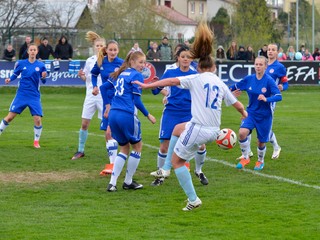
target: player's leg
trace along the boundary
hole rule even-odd
[[[206,153],[206,148],[205,144],[204,144],[200,146],[195,156],[195,175],[199,178],[200,182],[204,185],[207,185],[208,183],[208,181],[202,170],[202,167],[205,161]]]
[[[272,144],[273,148],[273,153],[271,158],[274,159],[275,159],[279,158],[281,150],[281,148],[278,143],[277,140],[275,133],[271,130],[270,135],[270,143]]]
[[[41,116],[35,115],[33,116],[34,122],[34,147],[36,148],[40,148],[40,147],[39,143],[42,131],[42,127]]]
[[[247,137],[249,145],[249,149],[248,150],[249,154],[249,158],[253,157],[253,153],[251,149],[251,143],[252,133],[249,133],[249,135]],[[237,158],[237,160],[241,160],[244,156],[242,154],[241,156]]]

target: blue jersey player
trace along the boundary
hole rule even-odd
[[[272,112],[272,102],[282,101],[282,96],[280,91],[273,78],[266,74],[267,60],[264,56],[260,56],[255,59],[255,74],[249,75],[231,87],[232,92],[236,89],[247,92],[249,98],[249,102],[247,107],[248,117],[242,120],[239,131],[239,142],[241,150],[243,156],[240,160],[236,167],[240,170],[250,163],[249,153],[250,149],[250,143],[247,137],[255,127],[257,133],[258,143],[257,154],[258,152],[258,160],[255,165],[254,170],[262,170],[264,167],[264,158],[266,151],[266,144],[269,140],[273,117]]]
[[[29,55],[28,59],[18,61],[15,66],[13,74],[10,78],[5,79],[5,83],[8,84],[18,78],[21,73],[21,78],[19,84],[16,95],[11,104],[8,115],[1,121],[0,126],[0,135],[9,124],[16,116],[17,114],[21,114],[26,107],[28,107],[32,116],[34,120],[34,148],[40,148],[39,141],[41,135],[42,129],[42,124],[41,119],[43,115],[42,111],[42,107],[40,97],[40,78],[45,84],[46,72],[45,64],[35,58],[38,52],[38,47],[32,43],[27,50]]]
[[[97,95],[100,88],[103,101],[103,115],[100,127],[101,130],[105,131],[106,149],[108,153],[110,163],[105,165],[105,169],[100,172],[100,175],[106,175],[112,173],[113,165],[114,160],[117,154],[118,144],[111,136],[110,128],[108,126],[108,119],[105,114],[110,110],[106,108],[108,107],[114,95],[114,87],[109,87],[109,75],[119,69],[124,60],[118,57],[119,49],[118,42],[111,40],[107,42],[106,46],[99,51],[99,55],[96,63],[92,69],[91,72],[92,75],[93,95]],[[99,88],[97,85],[97,77],[100,75],[102,79],[102,84]]]
[[[134,80],[143,82],[143,77],[141,73],[144,67],[146,59],[145,55],[141,52],[137,51],[129,54],[127,57],[125,62],[118,71],[110,75],[113,79],[117,79],[115,86],[115,94],[113,98],[109,115],[109,123],[113,137],[118,143],[120,147],[120,151],[115,159],[114,166],[109,185],[107,187],[107,191],[112,192],[117,191],[117,180],[121,172],[128,157],[125,179],[122,187],[126,190],[133,189],[141,189],[143,186],[132,179],[140,161],[142,147],[140,122],[137,116],[136,109],[138,109],[154,124],[156,120],[147,110],[144,106],[141,100],[141,88],[137,85],[132,83]],[[133,148],[129,156],[130,146]]]

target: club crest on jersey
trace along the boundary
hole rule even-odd
[[[114,70],[114,72],[118,71],[119,69],[119,67],[116,67]]]
[[[274,73],[274,69],[270,69],[269,72],[270,73]]]
[[[266,93],[267,89],[266,88],[262,88],[261,91],[262,93]]]
[[[35,69],[37,72],[41,70],[39,69],[41,68],[37,67]]]

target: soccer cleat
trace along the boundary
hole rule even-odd
[[[35,140],[34,140],[34,145],[33,143],[34,147],[35,148],[40,148],[39,141]]]
[[[100,172],[101,177],[102,176],[105,176],[109,174],[112,174],[114,164],[112,162],[111,164],[107,164],[105,165],[105,169]]]
[[[260,161],[257,161],[255,165],[254,170],[262,170],[264,167],[264,163]]]
[[[280,155],[281,149],[281,147],[280,147],[276,150],[274,150],[271,158],[274,159],[278,159]]]
[[[254,152],[250,151],[249,156],[249,158],[252,158],[253,157],[253,153]],[[243,157],[243,155],[242,155],[235,160],[241,160]]]
[[[208,185],[208,181],[206,177],[202,172],[198,174],[198,173],[195,172],[195,175],[199,178],[200,182],[204,185]]]
[[[105,189],[109,192],[116,192],[117,191],[117,187],[111,184],[108,184],[107,189]]]
[[[243,168],[250,163],[250,159],[241,158],[240,162],[236,165],[237,170],[238,169],[242,169]]]
[[[159,186],[163,184],[164,180],[164,179],[162,176],[161,178],[157,178],[149,185],[154,186]]]
[[[189,211],[193,210],[193,209],[201,206],[202,202],[198,197],[197,197],[195,201],[193,202],[192,202],[188,199],[187,198],[187,203],[186,207],[181,210],[185,211]]]
[[[72,158],[71,160],[76,160],[85,156],[86,155],[82,152],[76,152]]]
[[[161,168],[159,170],[152,172],[149,174],[155,177],[159,178],[163,177],[166,178],[170,176],[170,170],[165,170]]]
[[[123,186],[124,191],[125,190],[134,189],[132,190],[142,189],[143,187],[143,185],[136,182],[137,181],[132,181],[131,185],[130,183],[129,185],[124,182],[122,188]]]

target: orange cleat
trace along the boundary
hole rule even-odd
[[[33,143],[34,147],[35,148],[40,148],[39,141],[35,140],[34,140],[34,145]]]
[[[237,170],[238,169],[242,169],[243,168],[250,163],[250,157],[249,159],[241,158],[240,162],[236,165]]]
[[[105,167],[105,169],[100,172],[101,177],[102,176],[105,176],[111,174],[112,174],[114,164],[112,163],[108,164],[106,164]]]

